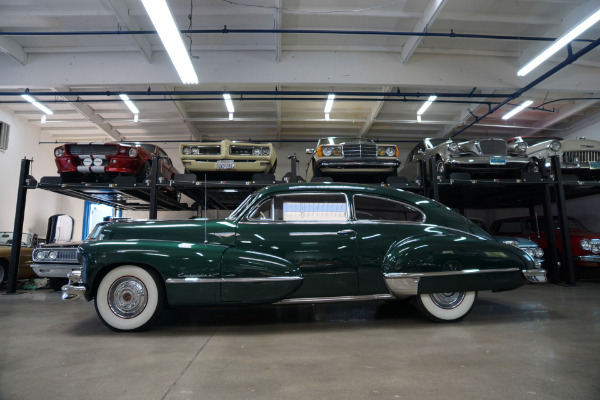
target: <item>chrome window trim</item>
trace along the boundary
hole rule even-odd
[[[317,223],[336,224],[352,222],[351,213],[351,209],[348,196],[345,192],[329,191],[315,192],[316,191],[299,193],[276,193],[263,201],[260,202],[251,208],[242,218],[241,222],[280,223],[292,224],[296,223],[305,224],[309,223],[310,224]],[[267,201],[271,201],[273,206],[273,200],[277,197],[305,195],[332,195],[330,194],[344,196],[346,205],[346,221],[337,221],[321,220],[293,221],[266,219],[262,220],[248,217],[253,214],[256,210],[258,208]],[[274,215],[274,209],[272,209],[272,215]]]
[[[415,224],[420,225],[426,223],[427,217],[425,213],[417,207],[402,201],[388,197],[379,196],[370,194],[356,193],[352,195],[353,205],[352,209],[353,215],[353,221],[358,222],[382,223],[407,224]],[[381,199],[397,203],[417,212],[421,215],[422,220],[420,222],[412,221],[378,220],[358,219],[356,215],[356,203],[355,199],[357,196],[368,197],[377,199]]]
[[[176,278],[168,278],[166,281],[167,284],[204,283],[256,283],[273,282],[290,281],[303,280],[303,277],[295,276],[291,277],[283,276],[274,276],[272,277],[240,278],[204,278],[198,277]]]
[[[277,305],[292,304],[315,303],[341,302],[356,301],[384,300],[392,300],[396,298],[391,294],[375,294],[373,295],[342,296],[334,297],[321,297],[295,298],[291,298],[282,300],[273,304]]]

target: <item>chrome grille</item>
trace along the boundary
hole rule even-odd
[[[47,256],[43,259],[39,260],[41,262],[64,263],[77,263],[77,255],[76,257],[77,247],[71,248],[43,248],[35,250],[34,259],[37,259],[36,255],[42,252],[48,253],[51,252],[57,252],[57,257],[51,260]]]
[[[81,145],[79,144],[67,146],[67,151],[72,155],[116,155],[118,150],[118,146],[114,145],[90,144]]]
[[[192,155],[217,155],[221,154],[221,150],[220,146],[197,146],[196,148],[192,147]],[[194,150],[198,148],[197,152]]]
[[[253,155],[253,151],[254,147],[250,146],[231,146],[228,152],[232,155]]]
[[[578,160],[578,162],[600,162],[600,151],[570,151],[568,152],[563,152],[562,158],[563,162],[570,163],[574,163],[576,157]]]
[[[483,155],[496,155],[505,156],[507,153],[507,145],[506,141],[502,140],[494,139],[485,139],[479,141],[481,151]]]
[[[376,157],[377,152],[376,151],[376,144],[360,143],[352,143],[348,144],[343,144],[343,152],[345,157],[351,158]]]

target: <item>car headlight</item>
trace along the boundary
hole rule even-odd
[[[199,147],[194,147],[192,148],[191,149],[191,153],[195,155],[198,155],[200,152]]]
[[[57,252],[55,251],[50,251],[48,254],[48,258],[51,260],[56,260],[57,256]]]
[[[262,154],[266,156],[270,155],[270,149],[267,147],[263,147],[262,150]]]
[[[56,157],[61,157],[64,153],[64,149],[61,147],[59,147],[55,149],[54,153]]]
[[[36,261],[42,260],[45,259],[45,252],[43,251],[34,251],[32,255],[33,260]]]
[[[558,152],[561,148],[561,143],[558,141],[553,141],[550,145],[550,149],[555,152]]]
[[[261,148],[259,147],[254,147],[252,150],[252,154],[256,156],[260,156],[262,153]]]
[[[133,148],[129,149],[128,155],[131,157],[136,157],[138,153],[137,149],[136,148]]]
[[[182,150],[182,154],[186,155],[190,155],[191,153],[191,148],[187,146],[184,146]]]
[[[527,144],[525,142],[521,142],[517,144],[517,150],[522,153],[525,153],[527,149]]]
[[[333,152],[333,148],[331,147],[323,147],[322,150],[323,155],[326,156],[331,156]]]
[[[448,144],[448,150],[453,153],[454,153],[458,152],[459,148],[459,145],[457,143],[453,142]]]
[[[393,157],[396,156],[396,152],[397,152],[395,147],[378,147],[378,155],[381,156]]]
[[[596,244],[595,244],[591,246],[591,250],[593,254],[599,254],[600,252],[600,245]]]
[[[582,249],[587,251],[591,250],[591,242],[588,240],[590,239],[583,239],[580,241],[580,245]]]
[[[535,258],[535,249],[531,248],[528,248],[524,249],[532,258]]]
[[[537,247],[535,249],[535,257],[538,258],[543,258],[544,254],[543,248]]]

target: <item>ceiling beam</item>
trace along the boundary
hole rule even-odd
[[[60,96],[69,102],[68,104],[73,107],[77,111],[109,136],[115,140],[119,142],[122,138],[120,134],[112,128],[112,127],[109,123],[105,122],[103,118],[96,114],[92,108],[88,104],[84,103],[77,103],[77,96]],[[51,89],[52,91],[59,92],[66,92],[71,90],[66,87],[56,87]]]
[[[274,29],[281,30],[281,0],[275,0],[275,14]],[[275,33],[275,45],[276,59],[276,63],[279,63],[281,58],[281,33]]]
[[[0,51],[12,57],[16,60],[23,65],[25,65],[27,61],[27,54],[21,45],[20,45],[14,40],[8,37],[0,37]]]
[[[428,31],[429,27],[435,20],[437,16],[445,4],[447,0],[430,0],[426,8],[423,16],[421,20],[417,22],[412,32],[424,32]],[[423,36],[412,36],[407,39],[404,45],[400,56],[402,65],[406,65],[412,55],[422,42]]]
[[[373,124],[375,120],[379,114],[382,108],[386,101],[378,101],[373,104],[365,122],[363,124],[358,134],[358,138],[362,138],[369,130]],[[388,93],[392,90],[390,86],[387,86],[381,89],[383,93]]]
[[[110,7],[122,24],[130,31],[137,31],[141,30],[140,26],[135,19],[129,14],[129,10],[123,0],[104,0],[108,7]],[[140,35],[131,35],[142,53],[146,58],[148,62],[152,62],[152,47],[146,36]]]

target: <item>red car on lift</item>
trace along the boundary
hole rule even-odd
[[[98,181],[109,181],[120,175],[134,175],[137,182],[142,182],[150,177],[153,156],[157,157],[159,175],[171,180],[175,174],[179,173],[174,167],[171,160],[163,149],[153,144],[130,142],[106,143],[98,142],[90,143],[69,143],[55,148],[54,152],[57,168],[63,182]]]
[[[593,267],[600,268],[600,233],[590,231],[577,219],[569,217],[568,224],[574,267]],[[490,229],[494,235],[523,237],[535,241],[546,253],[548,250],[548,244],[546,224],[544,218],[522,217],[504,219],[493,222]],[[562,253],[563,249],[560,233],[560,227],[558,218],[554,218],[554,229],[556,237],[557,250]]]

